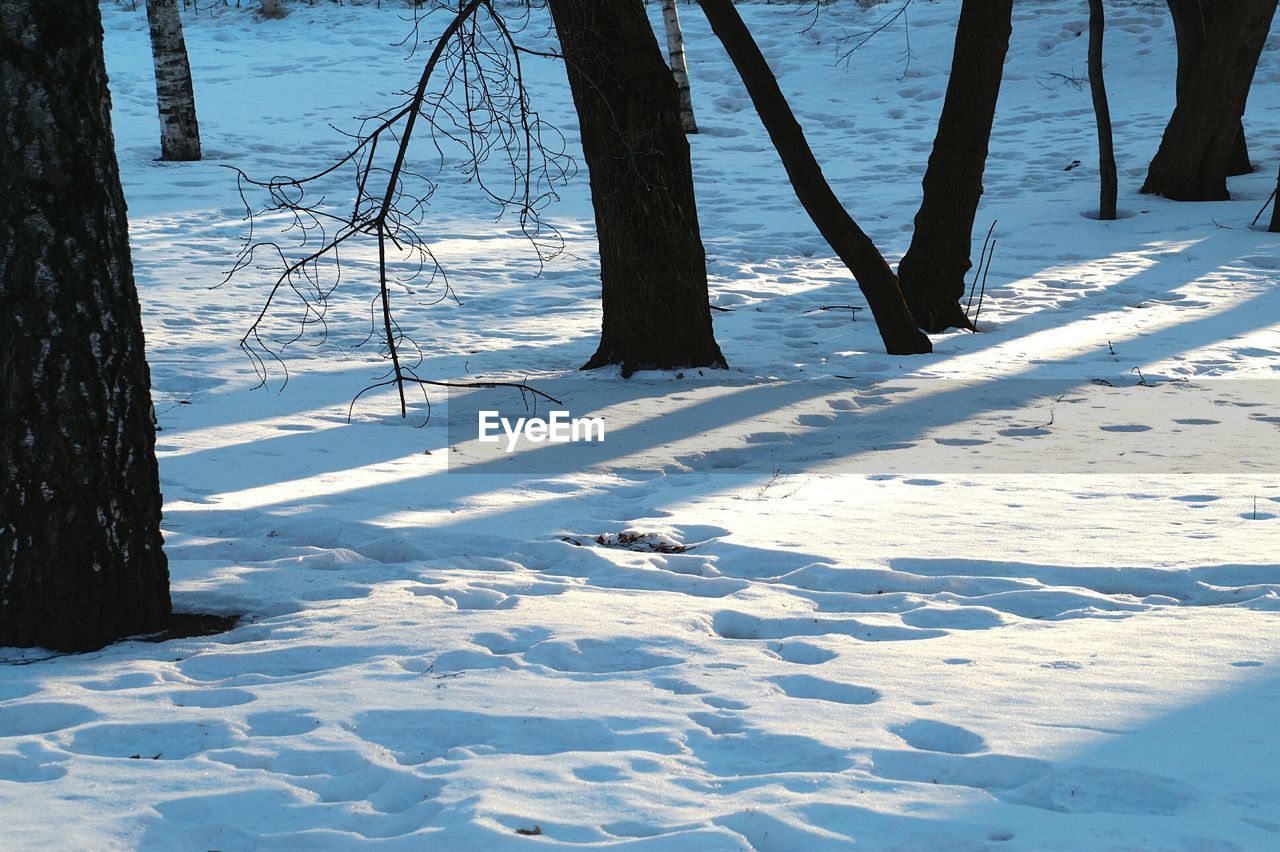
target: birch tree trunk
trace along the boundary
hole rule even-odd
[[[677,0],[662,0],[664,25],[668,48],[669,62],[679,92],[680,114],[683,129],[688,134],[694,134],[698,132],[691,96],[691,90],[685,54],[683,34],[678,14]]]
[[[201,159],[201,145],[195,105],[191,73],[177,0],[146,0],[146,5],[155,71],[158,109],[161,127],[162,161],[192,161]]]
[[[0,0],[0,646],[40,646],[69,652],[94,649],[123,636],[163,629],[171,616],[167,566],[160,530],[161,500],[155,455],[150,383],[127,235],[126,210],[114,151],[98,0],[64,0],[58,3]]]

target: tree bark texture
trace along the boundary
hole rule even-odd
[[[714,337],[708,297],[705,258],[696,209],[689,145],[680,124],[677,88],[640,0],[550,0],[550,5],[580,123],[583,151],[589,174],[600,252],[603,318],[600,346],[583,370],[619,363],[625,377],[640,369],[671,369],[701,366],[727,366]]]
[[[155,457],[150,382],[127,236],[126,212],[114,149],[97,0],[64,0],[58,3],[0,0],[0,645],[39,646],[70,651],[95,649],[120,637],[164,628],[170,615],[167,565],[160,530],[161,498]]]
[[[192,161],[201,159],[201,147],[190,66],[188,59],[177,0],[146,0],[146,6],[154,64],[158,108],[161,127],[162,161]]]
[[[1278,0],[1235,0],[1217,5],[1206,23],[1203,45],[1183,79],[1183,90],[1149,169],[1142,191],[1182,201],[1226,200],[1229,196],[1226,183],[1240,130],[1239,121]]]
[[[940,332],[952,327],[973,328],[960,305],[966,289],[965,276],[971,265],[972,230],[983,188],[983,175],[1011,30],[1012,0],[963,0],[947,90],[930,159],[923,181],[923,200],[916,217],[912,241],[898,268],[903,293],[919,326],[930,332]]]
[[[692,103],[690,82],[688,74],[683,35],[677,8],[677,0],[662,0],[664,28],[667,41],[669,62],[679,93],[680,113],[682,125],[686,134],[696,134],[698,130]]]
[[[1203,46],[1207,23],[1219,7],[1218,0],[1167,0],[1174,26],[1177,49],[1177,67],[1176,90],[1179,101],[1184,97],[1187,80]],[[1250,159],[1242,121],[1238,119],[1239,126],[1227,170],[1228,176],[1250,173],[1253,169]]]
[[[1103,68],[1103,46],[1105,27],[1105,14],[1102,0],[1089,0],[1090,14],[1089,27],[1088,68],[1099,143],[1099,163],[1100,185],[1099,220],[1112,220],[1116,219],[1117,191],[1117,171],[1115,162],[1111,122]]]
[[[849,215],[829,185],[764,56],[730,0],[699,0],[701,7],[736,68],[781,159],[797,197],[827,242],[855,276],[875,319],[888,354],[918,354],[932,351],[929,339],[917,328],[893,273],[877,248]]]

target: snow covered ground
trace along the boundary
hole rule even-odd
[[[869,319],[814,307],[864,302],[799,208],[729,63],[694,7],[684,9],[699,135],[692,143],[714,305],[717,337],[733,368],[728,376],[575,374],[594,349],[600,318],[586,175],[574,179],[551,210],[569,249],[538,278],[527,248],[454,176],[445,176],[427,222],[462,304],[403,295],[401,321],[424,348],[423,376],[564,382],[647,435],[576,469],[451,472],[445,397],[402,422],[388,394],[352,398],[384,370],[367,333],[367,259],[355,257],[332,307],[328,342],[312,334],[290,348],[264,390],[236,344],[270,286],[265,270],[212,290],[238,250],[242,210],[228,163],[260,176],[311,170],[339,153],[352,117],[388,105],[418,72],[404,57],[401,9],[319,3],[272,23],[226,7],[185,18],[207,161],[161,165],[144,13],[104,4],[116,130],[155,388],[167,542],[178,609],[244,614],[230,633],[51,659],[10,649],[0,673],[0,837],[5,848],[318,849],[377,844],[390,848],[905,849],[1065,848],[1266,849],[1280,847],[1280,567],[1280,483],[1275,476],[1280,356],[1280,245],[1248,224],[1274,185],[1280,38],[1273,34],[1245,121],[1259,172],[1231,180],[1232,202],[1183,205],[1136,194],[1173,103],[1173,35],[1162,2],[1109,2],[1108,60],[1123,209],[1133,215],[1107,224],[1085,217],[1096,201],[1095,139],[1085,69],[1084,3],[1019,2],[978,223],[999,239],[977,333],[938,337],[931,357],[887,358]],[[948,68],[958,2],[915,2],[909,10],[910,63],[900,21],[840,65],[841,35],[868,29],[891,7],[828,6],[814,26],[791,5],[742,5],[837,192],[893,262],[907,247]],[[530,60],[535,105],[577,144],[563,68]],[[898,468],[847,441],[868,431],[910,455]],[[1012,470],[962,460],[991,441],[1022,456]],[[957,389],[966,382],[1010,389],[994,401]],[[1043,381],[1076,383],[1070,395],[1045,397]],[[1169,393],[1199,383],[1186,414]],[[1145,467],[1126,465],[1154,447],[1173,449]],[[546,39],[537,17],[526,38]]]

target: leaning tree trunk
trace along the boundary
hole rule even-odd
[[[971,265],[971,232],[983,189],[983,174],[1011,30],[1012,0],[964,0],[957,30],[950,77],[935,140],[923,183],[923,200],[916,217],[912,241],[898,268],[902,289],[918,325],[929,332],[940,332],[952,327],[974,328],[959,304],[965,292],[965,276]]]
[[[41,646],[61,650],[89,650],[123,636],[164,628],[170,613],[167,566],[159,527],[161,507],[147,366],[127,236],[126,212],[112,139],[100,15],[97,0],[65,0],[59,3],[0,0],[0,426],[0,645]]]
[[[676,85],[644,11],[642,0],[550,0],[549,6],[559,38],[580,123],[583,151],[589,174],[600,252],[603,322],[600,346],[583,370],[619,363],[624,377],[638,370],[727,365],[714,337],[708,297],[705,258],[696,209],[689,146],[681,127]]]
[[[667,39],[669,63],[678,88],[681,120],[684,131],[689,134],[696,134],[698,130],[693,109],[684,45],[684,39],[678,13],[676,0],[662,0],[665,33]]]
[[[1105,15],[1102,0],[1089,0],[1090,11],[1088,57],[1089,78],[1099,141],[1100,198],[1099,220],[1112,220],[1116,219],[1117,189],[1117,173],[1114,155],[1111,120],[1103,72],[1103,43],[1105,27]]]
[[[1184,97],[1187,83],[1195,63],[1203,47],[1207,23],[1218,8],[1213,0],[1167,0],[1174,26],[1177,49],[1177,65],[1176,90],[1179,101]],[[1250,173],[1253,169],[1250,159],[1242,121],[1237,117],[1238,129],[1227,171],[1228,176]]]
[[[699,0],[701,7],[736,68],[781,159],[797,197],[827,242],[852,272],[867,300],[889,354],[914,354],[931,352],[930,340],[917,328],[893,273],[877,248],[849,215],[829,185],[764,56],[730,0]]]
[[[1277,6],[1277,0],[1233,0],[1216,7],[1206,24],[1204,43],[1186,75],[1182,93],[1151,164],[1142,191],[1182,201],[1223,200],[1229,198],[1226,183],[1240,130],[1239,121],[1253,76]]]
[[[195,106],[191,73],[182,27],[177,0],[146,0],[157,92],[157,100],[161,127],[162,161],[192,161],[201,159],[201,145]]]

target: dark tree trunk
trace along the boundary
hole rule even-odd
[[[97,0],[65,0],[59,3],[0,0],[0,426],[0,645],[42,646],[59,650],[90,650],[123,636],[164,628],[170,613],[167,567],[160,530],[161,501],[155,456],[148,370],[127,237],[126,211],[114,151]]]
[[[1184,96],[1187,80],[1204,44],[1206,25],[1217,8],[1213,0],[1167,0],[1174,24],[1178,59],[1176,85],[1179,102]],[[1250,173],[1253,169],[1249,156],[1242,121],[1239,125],[1228,166],[1228,176]]]
[[[1241,119],[1239,122],[1231,154],[1228,161],[1227,176],[1234,176],[1252,173],[1254,169],[1250,159],[1244,127]]]
[[[191,73],[177,0],[146,0],[157,92],[157,102],[161,127],[162,159],[170,161],[193,161],[201,159],[201,148]]]
[[[1233,156],[1238,156],[1237,141],[1242,135],[1240,123],[1248,91],[1277,6],[1277,0],[1235,0],[1216,6],[1206,22],[1203,45],[1190,68],[1182,76],[1182,91],[1141,191],[1183,201],[1227,200],[1226,178],[1231,172]]]
[[[1099,142],[1099,162],[1100,186],[1099,220],[1112,220],[1116,219],[1117,190],[1117,173],[1114,155],[1111,120],[1103,72],[1103,45],[1105,26],[1105,15],[1102,0],[1089,0],[1090,16],[1088,63],[1091,90]]]
[[[1272,215],[1270,221],[1268,231],[1274,233],[1280,233],[1280,172],[1277,176],[1276,194],[1273,197]]]
[[[923,201],[915,219],[915,229],[910,247],[897,268],[904,294],[918,324],[927,331],[940,332],[952,327],[973,328],[960,306],[965,290],[965,276],[971,265],[971,232],[983,189],[982,179],[1011,30],[1012,0],[963,0],[957,32],[950,77],[935,140],[923,183]]]
[[[1177,49],[1176,93],[1179,101],[1184,97],[1189,74],[1203,46],[1205,29],[1204,10],[1200,0],[1167,0],[1173,22]]]
[[[879,251],[843,207],[826,180],[772,72],[754,40],[730,0],[699,0],[701,7],[736,68],[783,163],[797,197],[827,242],[855,276],[875,319],[888,354],[918,354],[932,351],[929,339],[916,326],[893,273]]]
[[[583,150],[588,169],[600,249],[603,313],[600,347],[583,369],[619,364],[625,377],[640,369],[669,369],[700,366],[727,366],[714,337],[708,297],[704,248],[700,237],[688,143],[681,124],[677,89],[640,0],[551,0],[550,5],[580,122]]]

